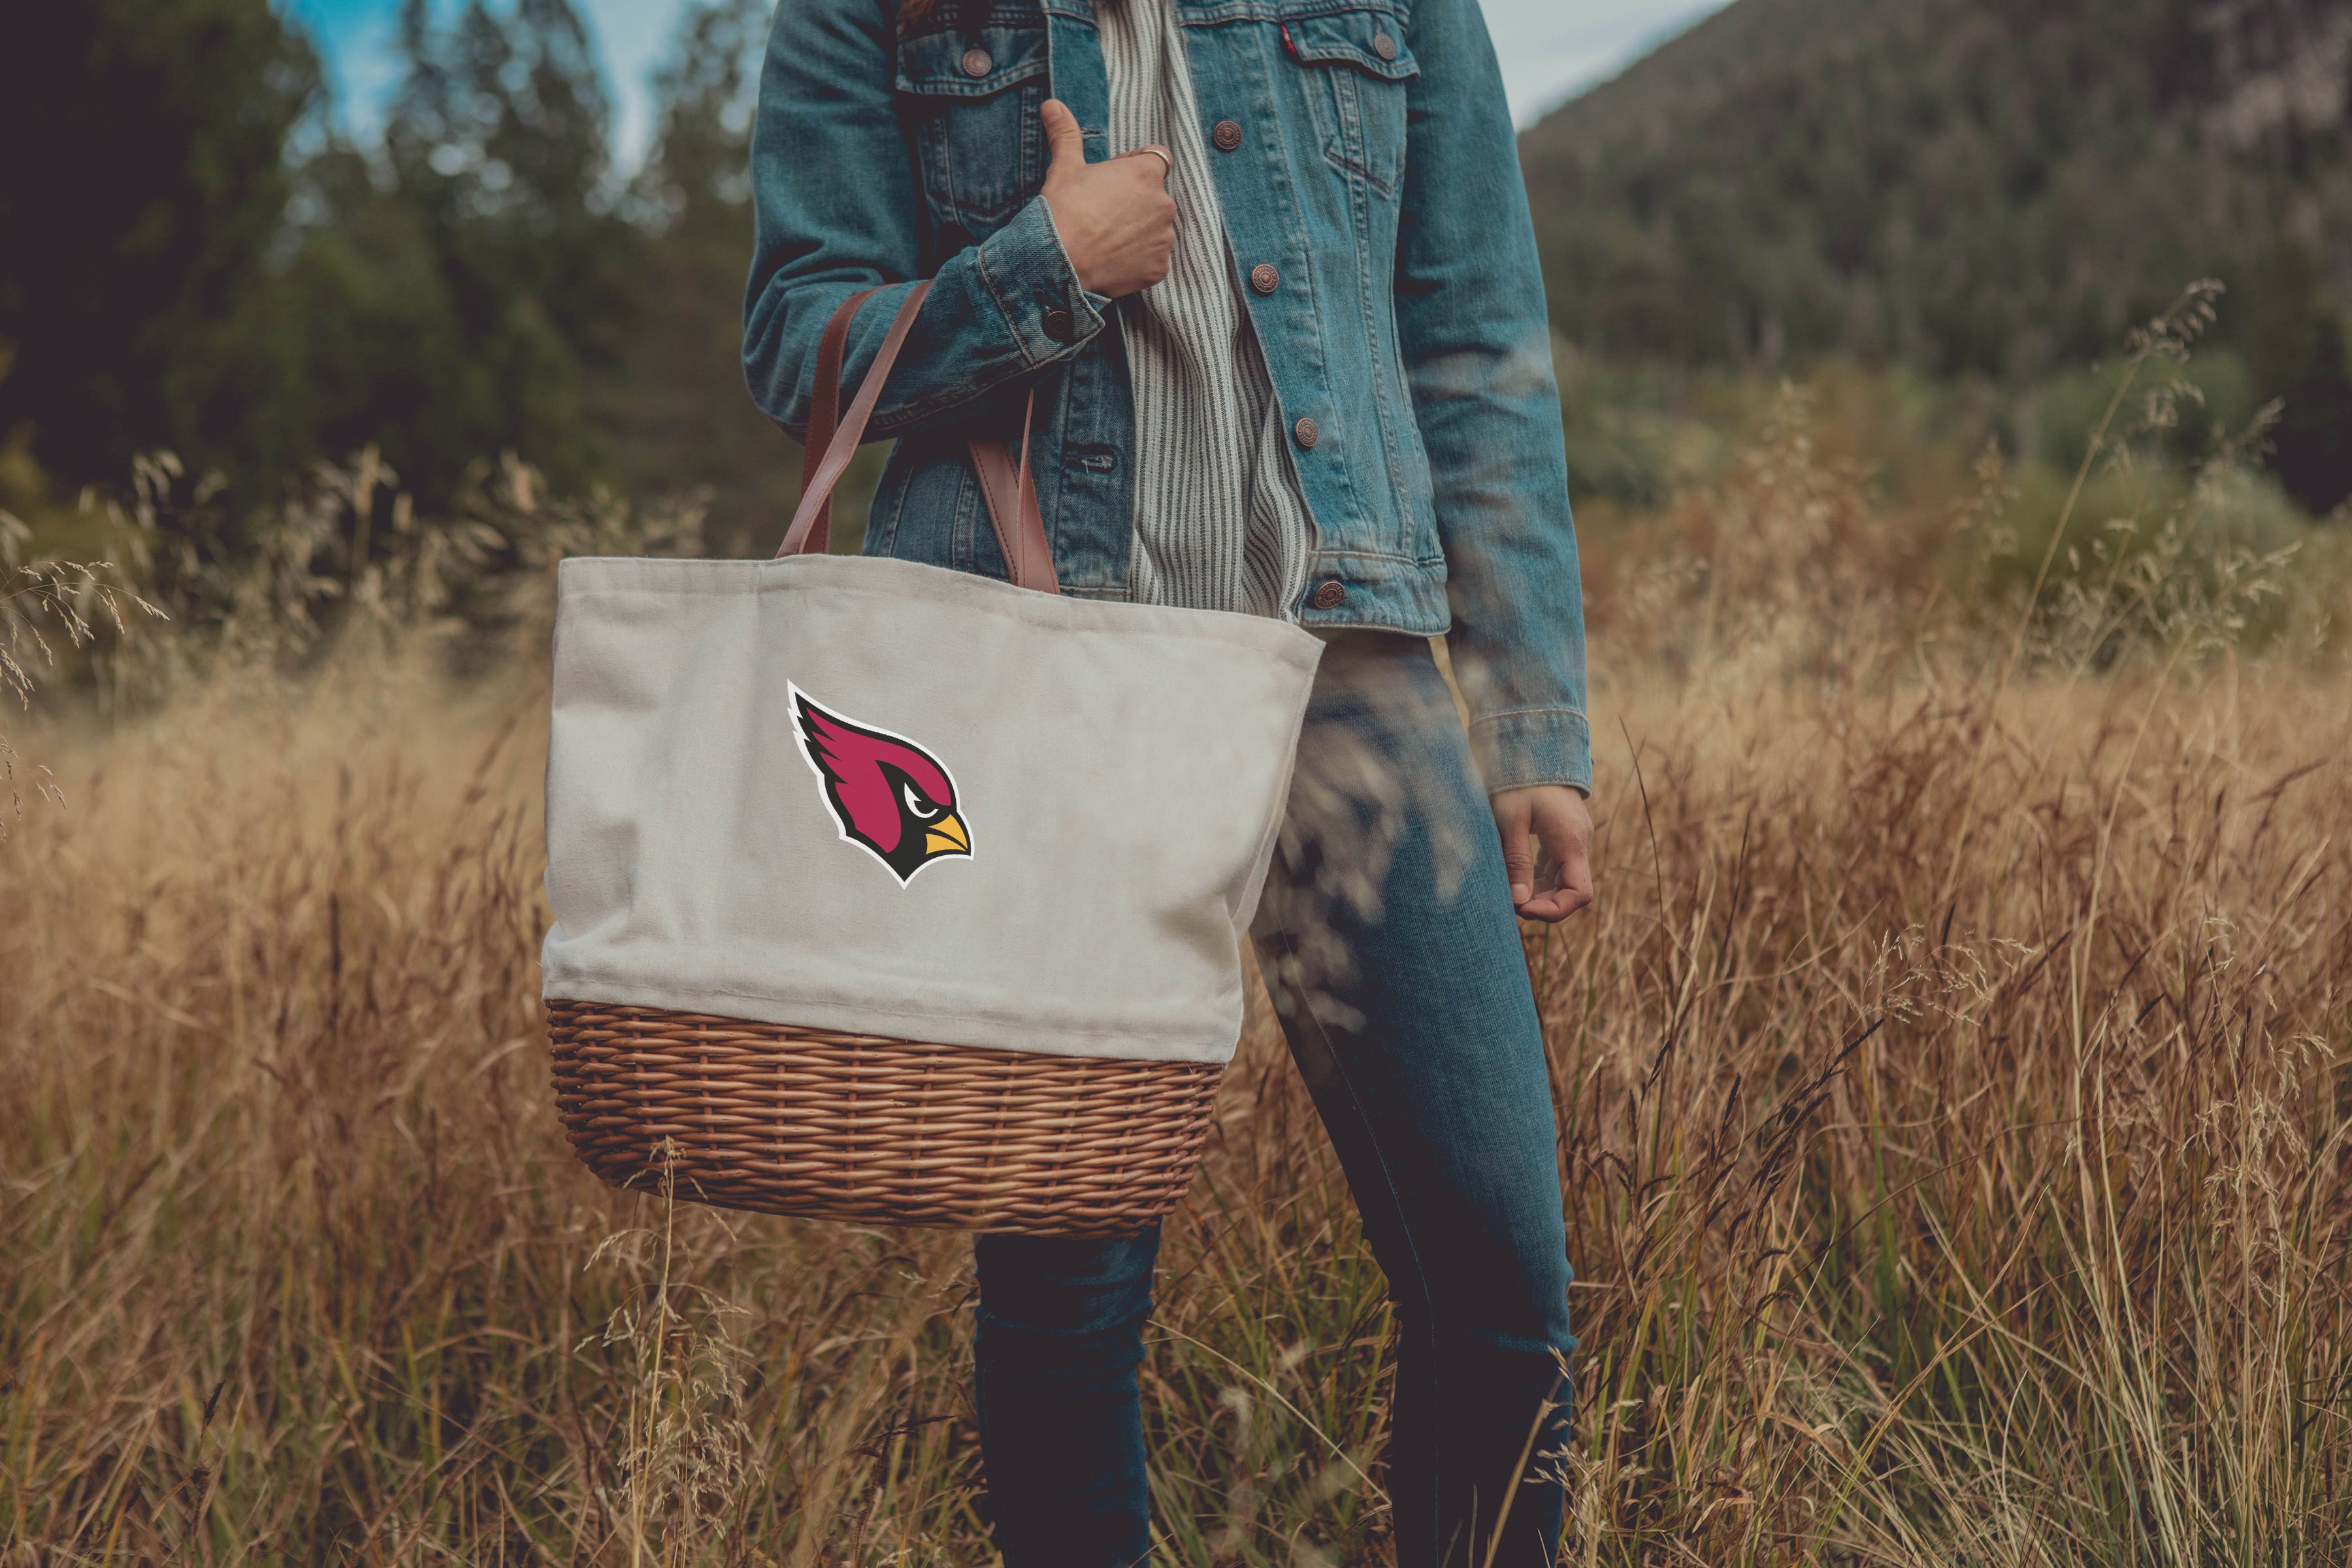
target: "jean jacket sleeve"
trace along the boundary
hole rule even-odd
[[[1558,783],[1589,791],[1592,778],[1579,565],[1568,494],[1562,424],[1540,268],[1505,89],[1476,0],[1415,0],[1409,42],[1421,68],[1408,97],[1407,159],[1395,289],[1398,327],[1417,422],[1431,464],[1436,523],[1447,568],[1453,625],[1448,651],[1470,710],[1472,742],[1489,790]]]
[[[796,437],[805,437],[819,342],[829,317],[845,298],[864,289],[893,285],[860,310],[845,353],[844,386],[856,387],[908,285],[922,275],[921,205],[896,101],[895,9],[879,0],[782,0],[774,16],[761,75],[751,152],[756,247],[747,296],[743,351],[747,383],[758,405]],[[940,259],[934,283],[870,422],[871,436],[894,436],[956,421],[997,390],[1070,357],[1100,331],[1107,318],[1074,274],[1042,196],[982,241]],[[1055,309],[1069,311],[1073,328],[1065,342],[1047,336],[1044,318]]]

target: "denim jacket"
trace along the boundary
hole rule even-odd
[[[1504,88],[1476,0],[1176,0],[1224,223],[1286,428],[1304,432],[1292,455],[1315,529],[1300,625],[1446,637],[1487,788],[1591,782],[1580,593],[1542,282]],[[1041,509],[1066,592],[1117,599],[1129,595],[1134,423],[1123,343],[1106,300],[1079,286],[1039,193],[1047,160],[1039,107],[1057,96],[1078,119],[1090,159],[1107,156],[1108,79],[1089,0],[994,0],[988,10],[940,0],[902,36],[895,0],[782,0],[765,58],[753,142],[756,252],[747,300],[744,358],[752,395],[790,433],[805,434],[821,331],[844,297],[874,285],[936,280],[868,428],[898,439],[869,514],[865,550],[1000,577],[1006,573],[963,443],[976,429],[1014,439],[1025,391],[1037,391],[1034,461]],[[892,288],[862,309],[849,340],[844,384],[854,388],[885,332],[900,292]]]

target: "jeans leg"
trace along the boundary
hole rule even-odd
[[[1399,1568],[1479,1568],[1502,1522],[1496,1568],[1549,1568],[1556,1547],[1564,1498],[1557,1482],[1526,1478],[1523,1458],[1557,1452],[1566,1439],[1569,1279],[1552,1100],[1541,1036],[1493,823],[1453,706],[1425,645],[1392,637],[1342,640],[1328,651],[1302,745],[1291,815],[1259,928],[1260,952],[1292,1050],[1342,1162],[1398,1311],[1402,1333],[1388,1471]]]
[[[1151,1275],[1160,1237],[1156,1226],[1134,1237],[1098,1241],[1002,1235],[982,1235],[974,1246],[980,1289],[976,1353],[976,1388],[982,1456],[996,1542],[1008,1568],[1134,1568],[1150,1555],[1147,1475],[1138,1382],[1142,1327],[1151,1307]]]

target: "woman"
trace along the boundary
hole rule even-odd
[[[964,443],[976,431],[1009,437],[1034,388],[1039,500],[1066,593],[1287,616],[1328,639],[1256,941],[1291,1048],[1341,1158],[1396,1304],[1401,1337],[1388,1479],[1400,1565],[1549,1563],[1559,1525],[1565,1366],[1572,1347],[1555,1130],[1539,1026],[1514,917],[1558,921],[1591,900],[1581,606],[1540,277],[1504,91],[1475,0],[782,0],[764,67],[753,157],[758,229],[744,350],[753,395],[789,431],[805,431],[821,331],[843,298],[876,285],[936,279],[870,427],[898,437],[865,532],[866,551],[1005,576]],[[978,1411],[997,1542],[1011,1568],[1132,1566],[1150,1550],[1137,1374],[1159,1235],[1104,1242],[991,1236],[979,1240]],[[888,288],[856,321],[844,380],[856,384],[900,293]],[[1471,714],[1466,736],[1426,639],[1443,633]]]

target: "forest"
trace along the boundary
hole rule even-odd
[[[10,160],[0,179],[0,503],[38,527],[87,485],[126,487],[136,455],[173,451],[194,484],[216,474],[234,516],[272,502],[315,468],[373,447],[422,511],[446,516],[503,452],[518,453],[560,490],[709,489],[717,540],[759,525],[796,489],[791,453],[742,393],[736,346],[748,250],[748,90],[769,7],[740,0],[689,7],[658,79],[656,141],[639,171],[614,167],[611,100],[582,19],[565,0],[468,6],[442,26],[425,0],[405,0],[399,17],[400,85],[364,143],[341,132],[313,45],[264,0],[94,0],[36,9],[10,26],[29,37],[0,68],[0,133],[47,156]]]
[[[1741,0],[1548,117],[1523,138],[1522,154],[1544,244],[1552,316],[1567,340],[1608,360],[1798,372],[1829,359],[1905,367],[1939,384],[1979,384],[1997,393],[2003,444],[2030,455],[2040,404],[2080,396],[2069,383],[2194,277],[2225,286],[2217,329],[2200,352],[2203,409],[2177,446],[2192,461],[2274,401],[2268,467],[2307,513],[2325,516],[2352,495],[2352,374],[2342,304],[2352,296],[2352,5],[2333,0]]]

